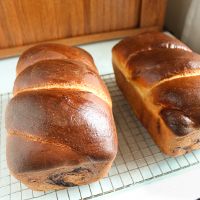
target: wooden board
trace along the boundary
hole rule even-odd
[[[66,38],[96,33],[127,29],[136,27],[138,23],[139,11],[139,6],[140,0],[4,0],[0,2],[0,48],[6,48],[16,46],[44,41],[48,41],[54,39]]]
[[[149,30],[140,28],[149,28],[155,30],[161,30],[163,25],[166,3],[167,0],[2,0],[0,3],[0,58],[18,55],[26,48],[38,43],[47,42],[54,42],[65,43],[70,45],[74,45],[122,37],[140,32]]]
[[[139,33],[150,31],[160,31],[160,27],[150,27],[148,28],[142,28],[126,30],[110,32],[106,33],[102,33],[89,35],[84,36],[74,37],[66,39],[60,39],[51,41],[47,41],[48,44],[48,42],[55,43],[59,43],[74,46],[74,45],[78,45],[88,43],[100,41],[112,39],[116,39],[118,38],[131,36],[135,35]],[[31,44],[29,45],[25,45],[17,47],[2,49],[0,49],[0,59],[3,58],[20,55],[21,53],[35,44]]]
[[[164,22],[165,13],[167,2],[167,0],[142,0],[141,5],[141,12],[140,23],[140,27],[145,27],[158,26],[162,27]]]

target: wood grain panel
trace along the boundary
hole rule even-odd
[[[6,48],[25,45],[44,41],[48,41],[56,39],[67,38],[89,34],[113,31],[133,28],[137,27],[139,20],[140,4],[140,0],[4,0],[0,2],[0,48]]]
[[[119,31],[108,32],[104,33],[99,33],[90,35],[80,36],[65,39],[61,39],[50,41],[48,42],[54,43],[58,43],[62,44],[71,45],[71,46],[94,42],[112,39],[122,38],[123,37],[132,36],[143,32],[152,31],[160,31],[160,27],[150,27],[146,28],[137,28]],[[0,49],[0,58],[5,58],[19,55],[28,48],[29,48],[34,45],[32,44],[30,45],[25,45],[17,47],[10,48]]]
[[[140,27],[145,27],[158,26],[162,27],[164,22],[165,13],[167,2],[167,0],[142,0],[141,5],[140,23]]]

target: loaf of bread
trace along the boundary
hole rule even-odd
[[[31,48],[22,54],[17,65],[17,77],[15,81],[13,92],[13,97],[9,103],[6,112],[7,146],[7,161],[11,174],[33,190],[41,190],[60,189],[73,186],[87,184],[98,180],[106,175],[117,153],[117,136],[112,111],[112,103],[107,89],[100,77],[95,66],[92,58],[88,53],[81,49],[57,44],[43,44]]]
[[[156,143],[164,153],[173,156],[181,155],[195,149],[200,147],[200,99],[200,78],[199,74],[200,66],[200,55],[193,52],[188,47],[178,40],[162,33],[151,32],[137,35],[133,37],[127,38],[118,43],[113,49],[113,65],[117,83],[129,103],[134,111],[137,117],[147,129]]]

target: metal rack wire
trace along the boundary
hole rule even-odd
[[[0,199],[4,200],[11,199],[17,200],[34,199],[48,199],[67,200],[88,199],[99,196],[119,190],[120,190],[129,186],[171,173],[178,170],[200,163],[200,150],[194,151],[185,155],[174,158],[162,154],[147,132],[136,118],[130,108],[117,86],[113,74],[109,74],[102,76],[111,94],[113,102],[113,111],[117,128],[119,141],[119,150],[116,158],[107,176],[100,181],[87,185],[78,187],[74,187],[67,189],[58,191],[40,192],[32,191],[9,174],[9,171],[7,167],[5,151],[6,135],[4,124],[4,115],[6,106],[11,96],[11,93],[0,95],[0,118],[1,122],[0,153]]]

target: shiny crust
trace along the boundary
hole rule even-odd
[[[13,92],[15,94],[25,91],[30,90],[35,90],[51,88],[64,88],[76,90],[85,90],[94,93],[105,101],[111,105],[111,100],[107,89],[103,82],[99,77],[96,71],[95,71],[86,65],[84,63],[80,65],[79,63],[71,61],[65,60],[43,60],[32,65],[27,68],[22,72],[18,75],[15,81]]]
[[[172,78],[175,76],[187,74],[193,74],[194,70],[200,70],[200,55],[195,53],[182,50],[178,49],[165,49],[161,48],[163,49],[159,49],[144,51],[139,53],[129,58],[128,63],[127,61],[126,67],[130,74],[132,79],[135,80],[143,86],[148,88],[155,85],[160,83],[160,81]]]
[[[195,149],[200,148],[200,135],[199,131],[200,123],[199,109],[200,105],[199,87],[200,81],[199,74],[200,76],[200,56],[192,51],[178,40],[161,33],[155,33],[145,33],[122,41],[113,48],[113,65],[117,82],[119,86],[135,112],[137,116],[150,133],[157,144],[166,154],[175,156],[180,155]],[[128,92],[126,92],[126,88],[129,88]]]
[[[62,60],[66,59],[67,61],[72,60],[78,62],[82,64],[85,64],[92,68],[97,72],[96,66],[94,64],[92,57],[84,50],[80,48],[76,47],[76,48],[60,44],[41,44],[28,49],[21,55],[17,65],[16,70],[17,74],[18,74],[26,68],[40,61],[47,60],[52,60],[57,59]]]
[[[81,49],[53,44],[35,46],[27,51],[20,57],[17,68],[18,73],[13,90],[14,96],[9,103],[6,112],[6,128],[8,133],[7,140],[7,158],[8,166],[12,174],[33,190],[39,190],[60,189],[71,186],[87,184],[98,180],[106,175],[117,153],[117,136],[112,111],[112,103],[107,89],[97,72],[96,68],[90,55]]]
[[[190,48],[175,38],[170,37],[164,34],[160,34],[159,32],[148,32],[150,33],[145,33],[139,34],[133,37],[130,37],[126,38],[118,43],[118,44],[114,46],[113,51],[118,58],[118,60],[123,66],[133,54],[136,54],[144,51],[148,51],[154,49],[160,49],[164,48],[164,49],[168,48],[173,49],[183,49],[187,51],[191,51]]]
[[[180,78],[165,82],[152,90],[152,94],[154,97],[154,103],[163,107],[160,113],[162,117],[166,123],[177,135],[182,136],[189,134],[196,131],[200,128],[200,115],[199,111],[200,107],[199,108],[200,96],[200,76],[197,76],[191,77],[186,77]]]
[[[96,158],[97,159],[110,159],[114,156],[112,150],[116,148],[112,136],[114,131],[114,122],[112,116],[111,110],[107,104],[99,98],[92,94],[78,91],[46,90],[40,90],[33,92],[24,92],[16,96],[11,101],[7,111],[7,126],[10,134],[18,134],[22,136],[33,138],[39,140],[62,145],[69,147],[81,154]],[[74,142],[78,139],[78,143]]]

